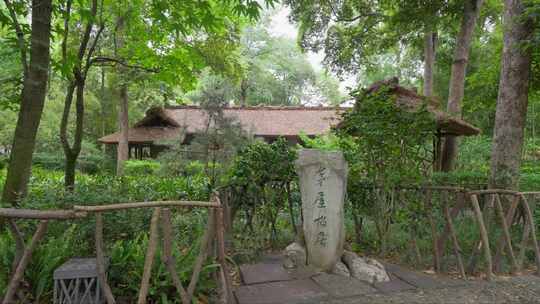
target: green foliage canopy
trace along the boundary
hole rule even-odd
[[[351,167],[351,180],[371,182],[379,186],[394,185],[408,181],[413,182],[426,175],[429,171],[432,159],[431,145],[436,134],[436,125],[433,115],[427,110],[426,105],[414,111],[406,110],[396,105],[396,97],[387,86],[382,86],[370,93],[360,90],[354,93],[356,101],[354,108],[344,113],[342,123],[337,131],[338,136],[342,138],[347,145],[344,150],[354,148],[354,153],[348,153],[348,160]]]

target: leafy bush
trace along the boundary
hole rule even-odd
[[[110,260],[109,275],[115,295],[128,297],[138,293],[140,285],[148,243],[148,227],[144,227],[132,237],[115,240],[110,247]],[[173,223],[177,235],[174,239],[173,246],[173,254],[177,263],[177,271],[185,287],[191,278],[192,267],[199,252],[199,241],[205,229],[205,220],[207,213],[196,211],[188,216],[177,214],[173,217]],[[163,263],[155,263],[152,273],[149,293],[149,297],[157,303],[165,297],[172,303],[178,303],[173,300],[176,296],[176,291],[172,289],[173,285]],[[210,270],[215,266],[209,265],[203,269],[196,293],[204,293],[208,295],[209,290],[216,287],[210,277]],[[161,249],[156,252],[156,261],[161,261]]]
[[[4,155],[0,155],[0,170],[1,170],[8,166],[7,165],[8,161],[9,161],[8,156]]]
[[[184,172],[186,175],[191,176],[204,175],[204,163],[203,163],[199,161],[191,161],[185,165]]]
[[[43,152],[39,152],[34,154],[33,161],[33,165],[38,166],[44,169],[53,170],[64,170],[65,164],[65,158],[63,154],[55,153]],[[78,158],[77,167],[82,173],[95,174],[99,172],[103,169],[105,162],[105,158],[100,154],[90,154],[88,155],[82,155]]]
[[[65,165],[65,159],[62,153],[58,153],[38,152],[34,153],[33,160],[33,165],[38,166],[44,169],[53,170],[63,170]]]
[[[415,184],[425,180],[431,170],[429,161],[432,155],[431,145],[435,136],[436,126],[434,115],[427,110],[429,100],[425,100],[417,109],[406,109],[397,105],[396,94],[391,86],[382,85],[372,91],[358,90],[352,93],[356,101],[353,108],[343,113],[339,129],[335,130],[339,144],[349,165],[349,176],[347,188],[348,200],[358,234],[362,229],[361,224],[367,218],[375,224],[381,253],[385,254],[390,234],[391,224],[399,208],[396,208],[395,187],[404,184]],[[409,214],[422,209],[412,204],[408,204]]]
[[[256,141],[240,150],[231,167],[229,178],[229,186],[233,193],[231,205],[234,213],[242,209],[246,216],[246,227],[254,233],[253,219],[259,216],[264,227],[270,230],[271,241],[277,239],[278,221],[285,208],[285,202],[288,202],[289,220],[294,221],[294,202],[291,189],[295,188],[296,173],[294,167],[294,162],[296,158],[296,151],[290,147],[285,139],[281,138],[271,144],[260,141]]]
[[[491,138],[487,136],[473,136],[471,137],[462,137],[459,147],[459,152],[456,164],[456,171],[472,171],[479,172],[486,174],[489,170],[491,155]]]
[[[431,183],[438,185],[452,185],[459,186],[470,189],[481,189],[487,186],[488,181],[488,177],[487,172],[485,172],[470,170],[472,171],[463,171],[441,172],[434,172],[431,178]]]
[[[95,205],[119,202],[163,200],[208,200],[209,196],[206,178],[203,175],[167,178],[150,175],[127,176],[119,178],[108,175],[79,175],[74,193],[65,192],[63,185],[63,172],[46,170],[36,166],[30,179],[28,196],[20,203],[26,208],[36,209],[69,208],[74,204]],[[140,281],[133,279],[141,277],[151,214],[150,210],[135,209],[116,212],[111,212],[104,215],[104,234],[111,260],[110,278],[116,295],[128,294],[132,297],[138,289]],[[49,302],[52,291],[52,274],[54,269],[72,257],[94,255],[94,223],[92,218],[72,222],[54,221],[50,223],[47,235],[35,253],[25,277],[35,298],[42,299],[35,302]],[[177,261],[182,280],[187,281],[194,260],[198,252],[197,247],[191,248],[197,242],[205,227],[206,211],[194,209],[187,213],[176,213],[172,221],[177,234],[174,252],[178,254]],[[152,289],[149,296],[156,301],[168,296],[169,302],[174,303],[174,291],[167,275],[160,263],[152,277]],[[0,237],[0,269],[10,269],[14,253],[13,241],[9,233],[1,232]],[[210,289],[216,287],[210,280],[208,271],[203,271],[198,292],[208,294]],[[35,223],[31,221],[19,221],[20,228],[29,237],[35,229]],[[0,276],[0,295],[6,287],[8,271],[1,271]],[[0,170],[0,192],[6,174],[6,170]]]
[[[92,143],[84,141],[83,140],[81,152],[77,162],[77,168],[83,173],[92,174],[96,174],[104,169],[107,164],[104,154]],[[65,156],[61,150],[53,150],[51,151],[43,151],[34,153],[33,160],[33,164],[42,168],[50,170],[64,170],[65,164]]]
[[[157,173],[160,169],[160,165],[158,162],[150,160],[129,160],[125,162],[125,166],[124,170],[126,175],[152,175]]]

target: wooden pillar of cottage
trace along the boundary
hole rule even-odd
[[[436,135],[434,139],[433,146],[433,171],[436,172],[441,171],[442,163],[442,144],[443,136],[440,130],[437,130]]]

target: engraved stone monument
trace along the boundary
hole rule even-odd
[[[303,223],[303,230],[307,255],[307,264],[323,271],[331,271],[342,256],[345,236],[344,221],[344,201],[346,192],[347,172],[347,164],[341,151],[324,151],[312,149],[304,149],[299,152],[296,168],[299,178],[302,201]]]

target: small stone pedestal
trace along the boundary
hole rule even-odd
[[[93,304],[104,303],[98,278],[97,266],[95,258],[73,258],[68,261],[55,270],[53,275],[54,281],[54,287],[53,304]]]

